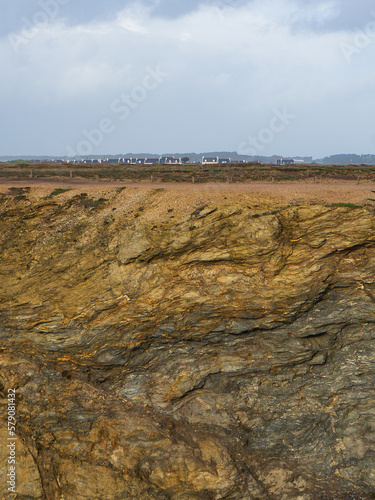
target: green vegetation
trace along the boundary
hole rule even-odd
[[[86,193],[81,193],[81,194],[74,197],[74,198],[78,200],[79,204],[83,205],[85,209],[86,208],[91,209],[95,209],[103,205],[108,200],[103,198],[100,198],[96,200],[92,198],[88,198]]]
[[[96,200],[92,199],[88,200],[90,202],[91,206],[90,208],[96,208],[104,204],[107,200],[103,198],[100,198]]]
[[[30,187],[21,188],[15,187],[10,187],[8,190],[9,194],[10,194],[14,196],[19,196],[30,192]]]
[[[367,165],[291,165],[249,164],[214,165],[209,167],[198,164],[170,165],[122,165],[116,166],[103,164],[99,165],[75,165],[74,167],[50,163],[30,163],[15,162],[0,164],[0,178],[26,178],[31,176],[31,169],[33,178],[61,177],[68,178],[72,175],[75,179],[110,180],[116,180],[125,182],[172,182],[197,183],[218,182],[245,183],[263,181],[267,182],[310,181],[329,180],[329,179],[354,181],[361,180],[375,181],[375,166]],[[126,187],[118,187],[118,193]],[[188,157],[184,157],[184,163]]]
[[[340,207],[357,208],[362,208],[362,206],[351,203],[334,203],[327,206],[334,207]]]
[[[32,164],[32,162],[25,160],[13,160],[6,162],[6,164],[13,165],[28,165]]]
[[[276,210],[263,212],[262,214],[254,214],[253,217],[257,217],[264,216],[274,215],[280,212],[280,209],[278,209]]]
[[[48,197],[49,198],[51,198],[58,195],[62,194],[66,192],[71,191],[71,188],[65,188],[67,189],[60,188],[56,188],[53,192],[52,191]]]
[[[29,192],[30,191],[30,187],[20,188],[14,187],[12,187],[8,189],[8,194],[14,197],[12,198],[16,201],[27,200],[27,196],[26,196]]]

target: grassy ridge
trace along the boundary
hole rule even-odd
[[[276,182],[285,181],[334,179],[341,180],[375,180],[375,166],[362,165],[358,166],[339,166],[305,165],[285,166],[250,164],[230,164],[205,166],[199,165],[115,165],[110,164],[94,165],[79,164],[71,166],[48,163],[28,164],[11,162],[2,164],[0,168],[0,178],[46,178],[53,177],[76,178],[96,180],[117,180],[121,181],[130,180],[134,181],[173,182],[240,182],[263,181]]]

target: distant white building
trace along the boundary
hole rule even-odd
[[[159,164],[159,158],[145,158],[144,160],[144,164],[146,165]]]
[[[103,163],[114,164],[118,164],[120,163],[120,159],[118,158],[107,158],[103,160]]]
[[[295,162],[295,160],[291,158],[280,158],[282,159],[277,159],[277,165],[293,165]]]
[[[279,158],[281,159],[277,159],[277,165],[290,165],[303,164],[305,163],[304,159],[298,158]]]
[[[219,160],[219,158],[217,157],[204,157],[203,155],[202,160],[202,165],[205,164],[218,164]]]
[[[176,158],[173,156],[162,156],[164,157],[160,157],[159,162],[161,164],[180,164],[182,163],[181,158]]]

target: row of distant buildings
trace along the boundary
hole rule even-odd
[[[142,158],[128,158],[124,157],[114,158],[79,159],[57,160],[52,160],[57,163],[82,164],[114,164],[145,165],[181,165],[184,163],[201,163],[202,165],[213,164],[224,164],[231,163],[231,158],[207,157],[203,156],[201,161],[195,161],[193,162],[188,159],[171,156],[160,156],[162,157]]]
[[[104,164],[127,165],[169,165],[196,164],[208,165],[231,164],[231,158],[210,157],[202,156],[201,160],[191,161],[188,157],[161,156],[159,157],[131,157],[105,158],[107,157],[91,159],[86,158],[78,159],[55,159],[52,161],[56,163],[79,164]],[[275,160],[277,165],[295,165],[305,163],[305,160],[298,158],[279,158]],[[233,160],[233,163],[239,164],[254,163],[260,163],[260,161],[255,162],[250,160]]]

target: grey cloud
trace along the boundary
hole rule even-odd
[[[94,21],[98,22],[102,22],[110,20],[114,18],[118,12],[133,4],[135,0],[65,0],[58,13],[57,17],[64,20],[69,25],[87,24]],[[23,20],[25,18],[32,22],[34,14],[49,6],[47,5],[55,0],[19,0],[15,1],[5,0],[0,0],[0,11],[2,14],[0,18],[0,37],[12,32],[17,32],[24,28],[25,24]],[[153,8],[154,15],[167,18],[176,18],[193,11],[201,5],[203,1],[197,0],[191,0],[188,2],[184,0],[143,0],[142,4]],[[233,0],[234,3],[239,0]]]
[[[289,0],[278,0],[225,3],[221,2],[191,3],[187,9],[177,0],[173,9],[167,0],[158,2],[150,12],[120,12],[129,2],[110,2],[110,9],[102,2],[74,0],[62,8],[59,16],[70,22],[53,24],[40,32],[17,52],[13,51],[6,39],[0,40],[0,65],[8,76],[0,81],[0,105],[5,118],[0,125],[2,140],[0,154],[66,154],[66,146],[75,147],[84,137],[82,132],[97,129],[103,119],[110,119],[115,127],[94,150],[97,154],[145,151],[153,152],[205,150],[234,150],[253,137],[264,137],[261,154],[308,155],[320,156],[338,152],[374,152],[372,119],[375,109],[375,100],[372,94],[375,77],[369,64],[375,54],[375,37],[348,62],[341,51],[341,43],[351,41],[351,33],[342,32],[341,24],[353,14],[350,2],[340,2],[341,7],[333,16],[320,18],[333,25],[329,31],[314,27],[314,8],[328,2]],[[140,88],[148,66],[158,66],[169,74],[163,83],[145,94]],[[297,117],[283,130],[267,132],[277,109],[285,109]],[[125,120],[110,107],[115,99],[126,100],[130,96],[132,100]],[[25,0],[19,0],[18,7],[12,11],[13,21],[22,13],[19,8]],[[293,32],[293,23],[312,27]],[[358,17],[358,23],[367,20],[364,9]],[[25,15],[33,15],[31,7]]]
[[[358,0],[354,2],[351,0],[337,0],[331,1],[309,0],[297,0],[302,9],[308,6],[317,8],[325,4],[331,4],[334,13],[331,17],[326,19],[322,22],[316,18],[299,20],[291,24],[293,29],[297,31],[308,30],[324,33],[339,31],[345,31],[354,32],[362,29],[369,21],[374,19],[375,5],[372,0]]]

